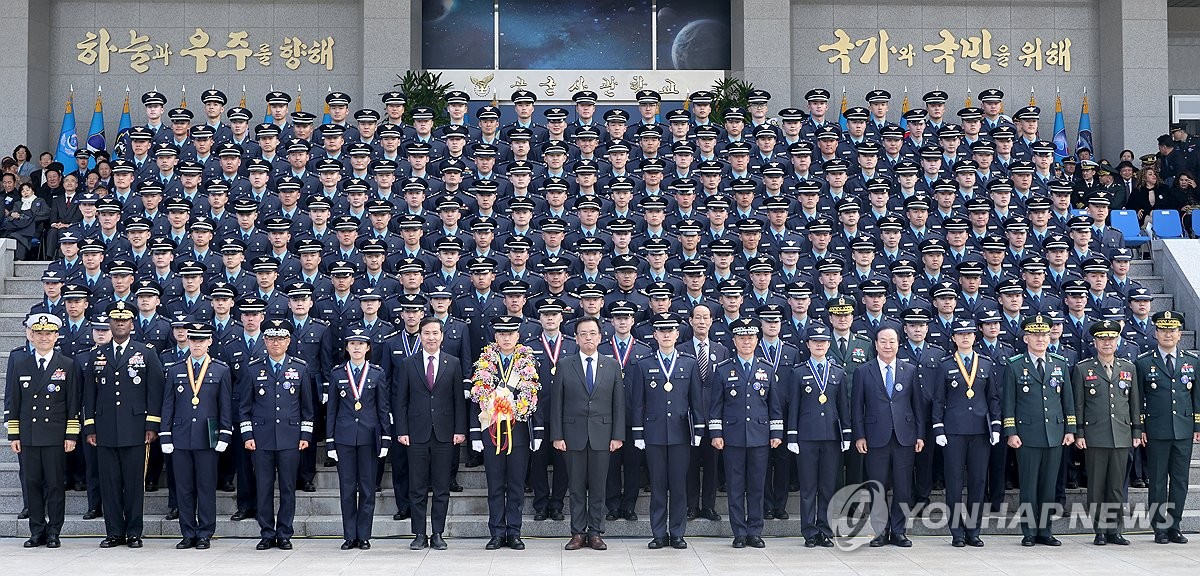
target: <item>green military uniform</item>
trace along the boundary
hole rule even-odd
[[[1122,526],[1121,506],[1125,501],[1124,485],[1132,440],[1141,435],[1141,398],[1137,383],[1137,370],[1133,362],[1115,356],[1109,371],[1097,357],[1081,361],[1075,367],[1072,378],[1075,408],[1079,424],[1076,433],[1077,440],[1081,438],[1087,442],[1084,457],[1088,480],[1088,501],[1096,534],[1118,535]],[[1093,330],[1093,336],[1102,337],[1104,333]],[[1119,327],[1117,323],[1109,321],[1096,324],[1112,324]]]
[[[1020,437],[1021,446],[1015,449],[1020,483],[1020,504],[1028,508],[1022,521],[1022,530],[1026,539],[1034,538],[1053,543],[1047,506],[1055,504],[1055,487],[1062,458],[1062,444],[1066,434],[1073,434],[1077,426],[1070,377],[1070,366],[1064,357],[1051,353],[1042,358],[1043,370],[1038,371],[1038,360],[1027,353],[1009,357],[1005,373],[1002,408],[1004,435]],[[1028,333],[1049,332],[1049,318],[1038,314],[1026,320],[1021,327]]]
[[[1139,355],[1136,361],[1138,387],[1144,406],[1142,413],[1149,472],[1149,503],[1154,511],[1153,524],[1156,542],[1164,543],[1168,541],[1182,543],[1187,541],[1180,532],[1180,523],[1187,495],[1189,470],[1193,447],[1193,437],[1200,432],[1200,389],[1195,380],[1200,357],[1193,352],[1176,349],[1169,363],[1161,347]],[[1176,329],[1182,327],[1177,314],[1170,312],[1160,312],[1155,319],[1155,324],[1165,323]]]
[[[844,337],[835,333],[831,333],[832,338],[827,357],[834,359],[843,368],[845,376],[843,381],[846,389],[845,394],[849,397],[852,393],[852,383],[854,370],[877,357],[873,342],[852,332]],[[856,450],[850,450],[843,453],[844,474],[839,478],[838,487],[864,482],[864,457]],[[856,302],[852,297],[842,296],[828,302],[826,309],[829,314],[855,314]],[[841,343],[845,337],[845,344]]]

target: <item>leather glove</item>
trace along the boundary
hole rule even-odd
[[[634,441],[634,443],[635,447],[639,450],[645,450],[646,446],[645,441],[642,439],[638,439]]]
[[[327,450],[327,458],[328,458],[336,462],[338,461],[338,457],[336,451],[337,450],[329,449],[331,450]]]
[[[692,439],[692,446],[696,447],[700,446],[702,440],[702,436],[698,435],[694,435]]]
[[[531,448],[533,452],[539,450],[541,445],[542,445],[543,441],[542,439],[531,439]]]
[[[841,446],[841,451],[844,452],[848,451],[850,448],[851,443],[847,440],[848,441],[842,441]]]
[[[162,454],[169,454],[173,453],[174,449],[173,444],[169,443],[165,443],[161,444]]]
[[[999,443],[1000,439],[1000,432],[992,432],[990,438],[990,444],[995,445]]]
[[[946,436],[944,434],[940,434],[936,436],[935,441],[938,446],[946,447],[948,441]]]
[[[228,443],[224,441],[218,441],[215,446],[215,450],[219,453],[223,453],[228,447]]]
[[[472,450],[476,452],[483,452],[483,442],[480,440],[473,440],[471,444]]]
[[[386,458],[388,455],[389,449],[386,447],[381,447],[379,455],[379,458]]]
[[[787,443],[787,450],[792,453],[798,455],[799,451],[799,447],[798,443]]]

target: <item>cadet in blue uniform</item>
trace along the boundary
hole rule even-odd
[[[684,539],[687,517],[687,476],[692,446],[698,445],[705,423],[701,381],[696,359],[676,349],[680,320],[670,312],[652,316],[657,352],[641,360],[629,371],[628,384],[631,389],[631,419],[635,448],[646,451],[646,460],[650,474],[650,521],[653,538],[647,546],[651,549],[660,549],[669,544],[674,549],[684,549],[688,546]]]
[[[635,509],[637,499],[641,491],[644,454],[631,445],[625,444],[610,456],[606,490],[606,520],[611,521],[621,518],[632,522],[638,519]],[[632,370],[625,369],[652,354],[651,348],[633,338],[631,331],[640,312],[639,305],[623,300],[618,300],[609,305],[608,310],[615,332],[611,341],[599,345],[600,353],[618,360],[624,379]],[[627,399],[626,412],[630,412],[629,386],[625,386]],[[626,437],[632,437],[632,430],[626,430]],[[628,421],[625,426],[632,428],[632,421]]]
[[[1188,542],[1179,529],[1188,492],[1188,478],[1194,442],[1200,442],[1200,388],[1195,381],[1200,359],[1195,353],[1178,349],[1184,319],[1177,313],[1163,310],[1152,317],[1157,340],[1156,348],[1139,356],[1136,363],[1138,380],[1144,402],[1144,428],[1142,439],[1146,446],[1150,484],[1149,503],[1154,513],[1153,523],[1154,541],[1160,544]]]
[[[387,382],[384,372],[380,367],[367,362],[371,337],[360,329],[346,333],[345,343],[349,361],[333,368],[331,375],[330,397],[327,406],[327,456],[337,461],[344,541],[340,549],[370,549],[379,460],[388,454],[393,426]]]
[[[840,364],[828,355],[833,335],[827,326],[813,324],[805,331],[810,360],[794,367],[789,388],[786,410],[788,450],[797,456],[797,468],[799,473],[801,530],[806,548],[834,546],[827,513],[829,502],[835,490],[843,453],[849,449],[851,434],[848,381]]]
[[[237,301],[242,326],[232,331],[228,340],[220,344],[220,349],[216,355],[229,365],[231,370],[232,386],[232,400],[235,410],[242,405],[246,395],[251,394],[251,390],[242,386],[245,381],[243,377],[251,361],[262,357],[265,353],[264,339],[261,332],[268,304],[266,300],[253,296],[245,296]],[[257,497],[252,455],[245,449],[240,430],[234,434],[234,443],[228,455],[221,459],[222,469],[236,471],[236,510],[229,520],[238,521],[255,517]],[[226,471],[221,477],[223,486],[231,479]]]
[[[755,355],[761,329],[757,319],[742,317],[730,323],[729,328],[732,335],[736,354],[714,367],[714,388],[708,414],[708,424],[714,448],[723,451],[729,504],[730,523],[734,534],[733,548],[743,548],[748,545],[755,548],[765,548],[765,543],[761,537],[763,522],[764,477],[766,473],[768,450],[782,443],[783,431],[782,391],[773,367],[764,359]]]
[[[112,304],[106,309],[113,341],[86,356],[86,362],[80,365],[83,389],[84,434],[89,444],[96,447],[102,497],[107,509],[105,515],[106,537],[99,545],[104,549],[124,544],[134,549],[142,546],[144,479],[150,444],[157,438],[161,420],[160,415],[163,404],[163,368],[154,347],[130,339],[135,309],[123,301]]]
[[[1003,427],[1008,446],[1014,449],[1019,472],[1021,505],[1030,507],[1022,521],[1022,546],[1028,547],[1038,543],[1050,546],[1060,546],[1061,542],[1051,534],[1050,508],[1054,503],[1054,491],[1062,456],[1062,447],[1073,443],[1076,420],[1070,377],[1070,367],[1062,356],[1047,352],[1052,321],[1049,317],[1039,314],[1026,318],[1022,323],[1023,339],[1028,352],[1008,358],[1003,384]]]
[[[973,320],[963,319],[952,322],[953,352],[943,359],[931,376],[930,392],[933,396],[932,417],[936,443],[943,448],[946,484],[946,503],[953,515],[950,526],[953,547],[963,547],[968,544],[977,548],[984,545],[979,536],[979,524],[983,513],[984,493],[990,451],[989,446],[998,444],[1000,436],[1000,381],[993,377],[992,360],[974,349],[977,326]],[[967,501],[960,501],[965,479]]]
[[[253,359],[242,372],[240,386],[244,393],[238,406],[241,437],[245,449],[250,452],[254,462],[257,500],[256,507],[261,539],[255,550],[266,550],[276,546],[283,550],[291,550],[296,499],[296,487],[301,450],[307,449],[312,439],[314,407],[308,381],[307,362],[287,353],[295,329],[289,320],[272,319],[266,321],[262,331],[267,357]],[[279,514],[275,515],[274,498],[276,478],[279,484]]]
[[[182,538],[175,548],[208,549],[216,527],[216,500],[218,455],[226,450],[232,438],[232,425],[235,411],[231,397],[231,371],[224,362],[210,357],[208,353],[214,330],[208,324],[193,323],[188,328],[190,357],[167,367],[160,437],[163,454],[170,454],[178,491],[179,515]]]
[[[306,372],[305,384],[313,409],[313,437],[321,438],[325,430],[325,410],[321,407],[326,403],[335,343],[333,334],[327,322],[311,315],[314,287],[306,282],[294,282],[285,288],[287,296],[293,330],[288,352],[289,357],[304,359]],[[297,485],[304,492],[316,492],[315,481],[317,452],[314,444],[310,441],[308,447],[301,449]]]
[[[534,521],[543,521],[548,518],[558,521],[564,520],[563,509],[568,486],[567,475],[567,465],[562,451],[555,450],[550,446],[543,446],[531,454],[528,482],[533,492]],[[578,353],[578,347],[574,339],[562,333],[561,328],[565,303],[556,297],[542,298],[537,304],[538,313],[542,334],[526,343],[538,358],[539,381],[550,382],[555,375],[560,358]],[[540,401],[549,401],[551,392],[544,388],[540,393]],[[554,470],[552,482],[548,476],[551,465]]]
[[[4,413],[10,445],[14,452],[22,456],[21,467],[24,474],[24,489],[28,504],[30,537],[22,546],[29,548],[45,545],[51,549],[61,546],[59,537],[65,517],[65,499],[64,482],[65,452],[72,452],[76,446],[76,438],[80,432],[80,393],[77,383],[78,375],[74,360],[53,350],[62,322],[56,315],[39,312],[28,317],[25,323],[33,348],[32,353],[20,356],[12,364],[7,374]]]

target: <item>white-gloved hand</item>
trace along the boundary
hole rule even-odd
[[[640,450],[645,450],[646,446],[645,441],[642,439],[638,439],[634,441],[634,443],[635,447]]]
[[[991,435],[990,439],[990,443],[991,445],[995,445],[999,443],[1000,439],[1000,433],[998,432],[992,432]]]
[[[337,450],[329,449],[331,450],[327,450],[327,458],[328,458],[336,462],[338,461],[338,457],[336,451]]]
[[[850,448],[851,443],[847,440],[848,441],[842,441],[841,446],[841,451],[844,452],[848,451]]]
[[[224,441],[218,441],[215,446],[215,450],[219,453],[223,453],[228,447],[228,443]]]
[[[798,455],[799,451],[799,447],[798,443],[787,443],[787,450],[792,453]]]
[[[321,403],[323,404],[327,404],[328,402],[328,393],[322,393],[321,399]]]
[[[386,447],[381,447],[379,455],[379,458],[386,458],[388,455],[389,449]]]
[[[940,434],[936,436],[935,441],[938,446],[945,447],[948,441],[946,436],[944,434]]]
[[[483,452],[483,442],[480,440],[473,440],[471,444],[472,450],[476,452]]]
[[[161,444],[162,454],[169,454],[173,453],[174,449],[173,444],[169,443],[165,443]]]
[[[468,400],[470,400],[471,393],[470,389],[466,389],[462,392],[464,393],[464,398]]]
[[[696,447],[700,446],[702,440],[702,436],[698,435],[694,435],[692,439],[692,446]]]
[[[531,447],[532,451],[538,451],[543,442],[543,439],[531,439]]]

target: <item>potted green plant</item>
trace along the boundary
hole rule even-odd
[[[449,119],[446,109],[445,94],[454,87],[452,82],[443,83],[441,79],[441,73],[434,74],[423,70],[410,70],[402,75],[397,75],[399,81],[392,86],[398,90],[404,93],[407,101],[404,117],[405,122],[411,124],[412,120],[411,115],[414,108],[424,106],[431,108],[435,111],[434,126],[447,124]]]

